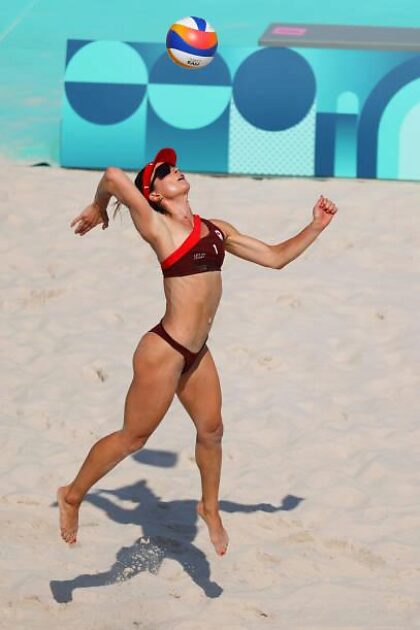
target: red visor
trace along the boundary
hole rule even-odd
[[[163,148],[158,152],[153,160],[147,164],[144,168],[141,185],[142,193],[147,200],[149,200],[150,194],[150,184],[152,177],[153,172],[155,167],[157,163],[163,162],[167,162],[172,166],[176,166],[176,158],[177,160],[176,152],[171,148]]]

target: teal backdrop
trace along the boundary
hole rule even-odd
[[[420,180],[420,53],[300,48],[223,46],[212,63],[199,71],[184,70],[171,62],[162,44],[72,40],[68,43],[62,113],[61,162],[64,166],[84,168],[106,168],[109,164],[136,171],[163,146],[172,146],[178,151],[180,167],[188,171],[265,175],[320,176],[410,179]]]
[[[377,0],[367,3],[360,0],[338,3],[327,0],[298,0],[294,3],[280,3],[276,0],[261,0],[257,3],[240,0],[196,0],[192,3],[181,0],[177,2],[144,3],[138,0],[3,0],[0,4],[0,154],[27,163],[39,161],[59,163],[60,120],[63,102],[67,47],[68,40],[163,43],[168,26],[180,17],[191,14],[202,15],[218,30],[221,54],[225,48],[238,47],[251,50],[256,47],[258,39],[271,22],[308,22],[326,24],[349,24],[395,26],[420,26],[420,3],[416,0],[389,1]],[[400,172],[411,178],[417,178],[412,153],[415,149],[411,130],[418,120],[418,84],[413,81],[393,98],[380,120],[377,142],[377,170],[384,175]],[[337,174],[354,171],[355,133],[353,116],[360,113],[361,101],[353,94],[343,93],[338,104],[325,113],[343,114],[340,119],[336,117],[334,125],[326,117],[322,123],[325,133],[334,134],[334,169]],[[152,96],[163,119],[171,114],[162,110],[163,95],[168,86],[155,84]],[[404,146],[402,157],[387,150],[392,132],[397,124],[399,131],[393,142]],[[222,108],[227,93],[233,89],[232,85],[219,86],[218,107]],[[149,73],[147,62],[140,72]],[[232,77],[232,59],[227,62]],[[140,108],[136,115],[141,116],[147,113]],[[320,168],[331,169],[331,164],[325,163]],[[231,166],[236,171],[235,160],[232,155]],[[345,146],[353,148],[347,152],[341,149]],[[171,126],[181,121],[171,120]],[[241,105],[246,115],[246,105]]]

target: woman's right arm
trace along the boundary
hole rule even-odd
[[[159,225],[159,217],[130,179],[120,168],[108,167],[102,177],[97,188],[94,201],[77,217],[71,222],[71,227],[76,226],[75,233],[83,235],[102,222],[104,230],[108,225],[107,207],[112,196],[116,197],[118,201],[128,207],[134,224],[141,236],[148,242],[152,242],[158,233]]]
[[[136,228],[142,237],[148,242],[153,241],[158,233],[160,224],[160,218],[131,180],[121,169],[109,166],[106,170],[98,186],[95,198],[98,204],[107,206],[111,196],[115,196],[117,200],[129,209],[131,217]]]

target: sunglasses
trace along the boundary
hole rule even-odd
[[[172,168],[170,164],[166,162],[164,162],[158,166],[155,171],[152,179],[150,185],[150,190],[154,189],[153,188],[154,183],[157,178],[160,180],[164,179],[166,176],[170,174]]]

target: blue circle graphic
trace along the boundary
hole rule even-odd
[[[148,76],[146,65],[139,53],[127,44],[120,42],[105,41],[89,43],[77,50],[69,60],[66,70],[65,79],[65,92],[68,100],[74,111],[86,121],[100,125],[110,125],[119,123],[128,119],[135,113],[145,99]]]
[[[212,63],[196,73],[179,67],[173,63],[165,52],[155,63],[150,73],[150,81],[148,87],[148,97],[150,105],[158,117],[175,128],[192,130],[205,127],[215,122],[223,113],[230,104],[231,94],[231,81],[228,67],[223,58],[217,55]]]
[[[238,69],[234,78],[233,89],[233,97],[237,108],[243,117],[253,126],[268,131],[277,131],[289,129],[301,121],[306,116],[314,101],[316,90],[315,76],[309,64],[301,55],[287,48],[265,48],[248,56]]]
[[[131,117],[134,112],[138,109],[144,99],[146,91],[146,85],[103,84],[99,83],[75,82],[65,82],[65,88],[66,96],[74,111],[85,120],[100,125],[109,125],[119,123]]]

